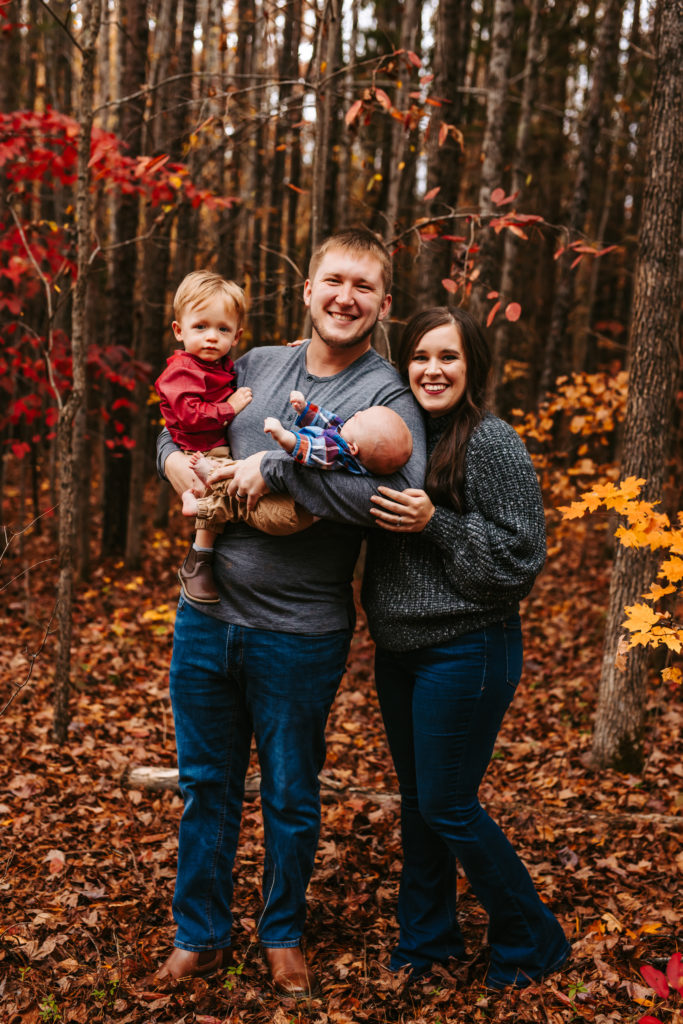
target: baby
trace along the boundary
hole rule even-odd
[[[344,470],[359,475],[389,475],[404,466],[412,452],[412,435],[402,418],[389,407],[374,406],[356,413],[345,421],[331,412],[306,401],[301,392],[292,391],[290,401],[297,414],[293,430],[286,429],[276,417],[268,417],[264,422],[264,430],[301,465],[328,470]],[[215,516],[217,504],[224,504],[226,518],[243,518],[239,504],[227,496],[228,481],[218,481],[211,485],[211,498],[197,498],[189,491],[183,495],[183,514],[187,516],[202,516],[209,499]],[[198,454],[191,458],[192,469],[205,484],[214,467],[209,460]]]
[[[343,469],[356,474],[390,475],[406,463],[412,452],[412,435],[402,418],[393,410],[384,406],[374,406],[358,412],[345,421],[334,414],[307,401],[301,392],[292,391],[289,400],[298,415],[293,426],[300,429],[287,430],[275,417],[267,417],[263,429],[300,464],[327,469]]]

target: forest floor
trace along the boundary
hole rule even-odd
[[[655,998],[638,971],[643,963],[663,969],[681,945],[683,770],[680,754],[681,691],[653,684],[648,704],[647,763],[642,776],[592,772],[588,766],[608,581],[603,535],[578,527],[556,543],[552,531],[550,559],[524,609],[526,670],[480,794],[527,864],[541,894],[557,914],[574,946],[570,968],[524,990],[492,994],[484,988],[486,918],[463,877],[459,880],[460,916],[471,960],[412,987],[386,969],[396,934],[395,912],[400,866],[397,789],[372,685],[372,646],[361,614],[346,674],[329,722],[321,839],[310,895],[305,939],[308,957],[323,981],[324,997],[304,1004],[276,998],[271,991],[256,939],[264,836],[257,795],[247,799],[236,867],[234,965],[217,976],[159,994],[144,980],[166,957],[175,934],[170,912],[181,801],[177,792],[132,788],[128,776],[136,765],[174,766],[174,735],[167,685],[178,564],[186,548],[187,526],[176,517],[169,532],[148,532],[144,573],[131,573],[114,560],[95,565],[89,583],[79,585],[74,626],[72,716],[68,742],[60,748],[52,741],[52,672],[57,640],[51,634],[35,660],[31,678],[4,713],[0,742],[0,1019],[3,1024],[112,1021],[169,1024],[350,1024],[549,1021],[635,1022],[648,1013],[666,1022],[681,1021],[681,997]],[[54,601],[58,570],[49,523],[14,540],[1,563],[0,707],[29,675],[26,653],[38,651]]]

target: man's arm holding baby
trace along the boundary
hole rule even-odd
[[[413,436],[413,453],[406,465],[390,476],[382,477],[367,475],[360,476],[344,472],[331,473],[300,466],[284,451],[272,451],[258,452],[239,462],[221,469],[209,480],[230,479],[228,493],[247,500],[247,508],[252,509],[260,498],[269,492],[286,493],[318,517],[364,526],[376,525],[369,512],[371,495],[377,493],[377,486],[385,485],[397,490],[422,487],[426,465],[424,426],[419,408],[409,392],[403,390],[385,403],[403,417]]]

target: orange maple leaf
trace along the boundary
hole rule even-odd
[[[625,611],[628,617],[622,624],[632,633],[649,632],[656,623],[662,618],[662,614],[654,611],[649,605],[640,603],[630,606],[625,606]]]
[[[676,583],[683,580],[683,558],[675,556],[662,563],[658,576],[666,579],[671,583]]]

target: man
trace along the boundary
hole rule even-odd
[[[321,520],[309,529],[287,537],[273,537],[244,526],[230,527],[216,545],[214,574],[221,596],[220,604],[194,606],[181,596],[176,620],[170,678],[180,777],[185,807],[180,826],[177,879],[173,907],[177,928],[174,950],[157,975],[157,981],[210,974],[227,963],[231,924],[232,873],[237,844],[252,731],[259,756],[266,851],[259,936],[275,989],[287,995],[306,998],[320,990],[307,968],[300,945],[306,910],[305,895],[313,867],[320,826],[319,774],[325,759],[325,723],[343,672],[354,622],[351,580],[364,528],[373,524],[369,502],[378,482],[371,476],[319,472],[298,465],[263,432],[264,417],[274,415],[287,424],[294,418],[288,395],[295,389],[346,419],[360,409],[382,403],[400,413],[414,436],[413,456],[400,471],[380,481],[398,489],[422,485],[425,463],[423,426],[417,405],[397,373],[369,347],[372,330],[390,312],[391,263],[385,248],[369,231],[352,229],[327,239],[313,255],[303,293],[313,322],[311,339],[299,347],[254,348],[237,362],[239,385],[252,388],[253,400],[230,425],[229,442],[237,465],[220,472],[231,479],[229,490],[250,508],[267,492],[286,492]],[[163,431],[158,444],[158,466],[179,492],[193,483],[186,457]]]

